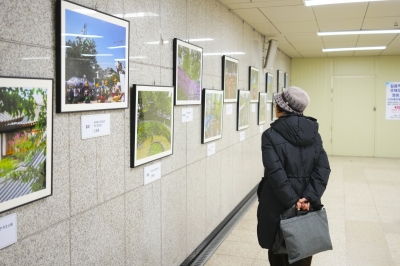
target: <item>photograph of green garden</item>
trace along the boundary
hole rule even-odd
[[[175,38],[174,41],[174,76],[173,83],[176,89],[175,98],[175,104],[178,105],[197,104],[201,104],[202,71],[202,57],[203,55],[202,48],[180,40]]]
[[[249,82],[250,98],[250,102],[258,102],[258,92],[259,74],[259,69],[254,67],[249,66]]]
[[[219,90],[203,89],[202,122],[202,143],[205,143],[218,139],[220,139],[222,136],[223,98],[223,91]]]
[[[238,94],[237,115],[237,130],[241,130],[249,127],[250,115],[250,91],[238,90]]]
[[[224,55],[222,58],[222,86],[224,93],[224,102],[237,102],[238,70],[238,66],[239,60],[232,58],[229,57]]]
[[[53,79],[36,79],[0,77],[0,213],[8,210],[28,203],[51,195],[52,181],[51,177],[52,153],[52,101]]]
[[[267,97],[267,93],[261,93],[260,91],[259,96],[258,113],[258,125],[264,124],[266,121],[266,113]]]
[[[131,167],[135,167],[149,162],[172,154],[173,140],[173,87],[152,86],[140,85],[133,85],[133,97],[132,102],[134,106],[131,110]]]

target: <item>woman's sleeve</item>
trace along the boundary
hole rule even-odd
[[[322,147],[321,151],[316,165],[311,175],[310,181],[303,193],[303,197],[307,199],[312,204],[318,202],[322,196],[326,188],[331,170],[326,152]]]
[[[298,201],[299,197],[293,189],[287,177],[286,173],[278,156],[271,142],[268,137],[265,131],[262,136],[262,154],[263,164],[265,168],[265,177],[271,185],[273,190],[275,194],[283,205],[288,208],[294,205]]]

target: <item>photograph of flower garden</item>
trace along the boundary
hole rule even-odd
[[[258,125],[264,124],[266,121],[266,111],[267,97],[267,93],[260,93],[259,96],[259,100],[258,121]]]
[[[204,93],[203,116],[203,122],[202,143],[204,143],[221,138],[222,136],[222,120],[223,92],[218,90],[210,90],[204,89]]]
[[[238,74],[238,60],[225,56],[223,56],[223,67],[224,71],[223,76],[224,102],[236,102],[237,100],[237,96]]]
[[[52,80],[38,80],[21,79],[25,86],[18,86],[18,79],[8,78],[0,78],[0,212],[26,203],[37,198],[31,196],[29,200],[24,199],[24,196],[37,192],[39,198],[51,194],[51,175],[48,170],[52,167],[46,167],[46,163],[51,163],[51,119],[48,118],[48,114],[51,118],[51,107],[49,110],[47,104],[51,104]],[[8,86],[14,82],[17,86]],[[28,83],[33,87],[25,87]],[[47,158],[49,153],[50,159]],[[48,132],[48,124],[50,128]]]
[[[240,130],[249,127],[250,113],[250,92],[248,91],[239,90],[239,101],[237,107],[238,105],[238,114],[237,129]]]
[[[175,51],[176,55],[174,59],[174,84],[176,88],[176,99],[175,103],[178,105],[193,104],[201,104],[201,90],[202,68],[202,48],[195,46],[177,39],[174,39],[175,45]]]
[[[135,93],[136,97],[135,102],[135,117],[134,140],[135,144],[133,152],[134,156],[133,167],[172,154],[173,112],[173,87],[139,86],[134,86]]]
[[[258,69],[253,67],[249,67],[249,84],[251,95],[250,102],[258,102],[258,91],[259,75],[259,71]]]

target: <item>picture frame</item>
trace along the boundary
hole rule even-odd
[[[203,89],[202,104],[202,144],[209,142],[222,138],[223,120],[223,104],[224,96],[222,90]]]
[[[65,0],[57,0],[56,48],[57,56],[56,72],[57,76],[56,113],[118,109],[128,108],[129,90],[129,41],[130,21],[120,18]]]
[[[250,91],[240,90],[238,90],[238,94],[237,115],[237,130],[239,131],[245,129],[249,127],[250,115]]]
[[[281,70],[277,70],[277,88],[276,92],[279,93],[283,92],[284,80],[283,72]]]
[[[289,81],[289,73],[285,72],[284,77],[284,87],[285,89],[289,88],[290,84],[289,83],[290,79]]]
[[[239,60],[224,55],[222,58],[222,88],[224,92],[224,102],[237,102],[237,95],[239,79],[238,78],[239,76],[238,69]]]
[[[140,85],[134,84],[132,88],[132,97],[131,101],[133,106],[130,111],[131,119],[131,145],[130,149],[131,153],[130,166],[133,168],[147,163],[173,154],[174,110],[174,87],[170,86],[158,86]]]
[[[258,125],[261,125],[265,123],[266,121],[267,111],[267,93],[260,92],[259,94],[258,111]]]
[[[202,76],[203,54],[203,48],[181,40],[174,37],[173,48],[173,84],[175,88],[175,99],[174,101],[175,105],[201,105],[201,100]]]
[[[265,91],[267,93],[272,93],[273,91],[273,74],[269,72],[266,73]]]
[[[0,77],[0,97],[3,103],[0,107],[0,213],[7,211],[32,202],[52,195],[52,175],[53,109],[53,79],[48,79],[13,77]]]
[[[278,93],[274,93],[273,96],[273,98],[271,104],[271,122],[272,122],[277,119],[276,116],[276,114],[274,105],[276,104],[275,97],[275,95]]]
[[[258,95],[259,77],[259,69],[251,66],[249,68],[249,84],[250,98],[250,102],[258,102]]]

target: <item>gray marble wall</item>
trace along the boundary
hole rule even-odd
[[[216,155],[206,157],[206,145],[201,144],[201,106],[193,106],[194,122],[181,123],[182,106],[175,107],[175,124],[174,155],[160,159],[162,166],[162,179],[147,185],[143,186],[143,171],[145,166],[130,169],[130,115],[128,109],[95,112],[54,114],[53,195],[49,197],[1,214],[0,218],[12,213],[18,213],[18,243],[0,250],[0,265],[179,265],[224,218],[258,182],[263,173],[260,146],[260,134],[256,113],[251,113],[250,127],[245,130],[246,139],[241,142],[236,127],[236,114],[224,115],[222,139],[216,141]],[[232,56],[240,60],[239,89],[248,89],[248,66],[254,66],[260,69],[260,92],[265,88],[265,78],[262,63],[264,37],[216,0],[79,0],[75,2],[112,14],[140,12],[152,12],[160,15],[153,17],[130,18],[130,56],[146,56],[130,62],[129,76],[130,84],[172,85],[173,77],[172,38],[186,39],[207,37],[215,40],[196,44],[203,47],[203,53],[235,51],[242,51],[247,54]],[[56,78],[55,31],[55,0],[14,0],[10,1],[0,0],[0,76]],[[111,135],[87,140],[80,140],[80,116],[100,113],[111,113]],[[221,56],[204,56],[203,83],[205,88],[221,89]],[[273,72],[279,69],[290,73],[290,58],[278,51]],[[169,43],[162,45],[147,45],[148,41],[157,41],[161,37]],[[21,60],[33,57],[42,58],[34,60]],[[263,129],[270,125],[268,120]]]

